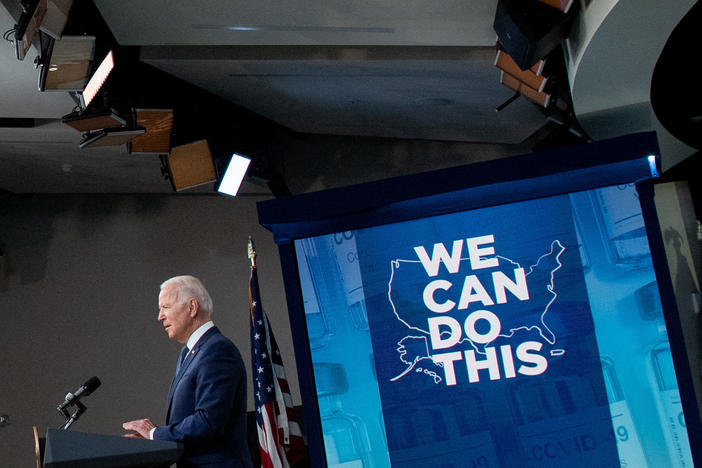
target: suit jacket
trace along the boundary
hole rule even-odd
[[[247,384],[244,364],[237,347],[215,327],[209,330],[200,338],[183,363],[174,378],[168,397],[167,425],[157,427],[152,435],[154,439],[177,441],[184,444],[184,454],[178,466],[197,467],[204,466],[252,468],[247,442],[246,427]]]

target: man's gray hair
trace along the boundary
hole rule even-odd
[[[210,295],[201,281],[196,277],[188,275],[182,275],[173,277],[163,282],[160,287],[161,291],[167,284],[175,284],[178,291],[178,302],[185,303],[192,298],[196,299],[200,308],[211,315],[213,311],[213,302]]]

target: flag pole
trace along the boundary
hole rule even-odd
[[[247,246],[248,252],[248,257],[250,261],[251,265],[251,272],[250,270],[251,277],[249,290],[250,312],[250,318],[253,323],[254,317],[254,309],[252,305],[253,295],[252,297],[253,292],[251,287],[253,282],[252,280],[256,272],[256,263],[255,259],[256,255],[255,248],[252,236],[248,236],[248,242]]]
[[[255,259],[256,255],[254,243],[251,235],[248,238],[248,256],[250,260],[252,268],[256,268],[256,261]]]

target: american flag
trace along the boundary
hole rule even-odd
[[[305,458],[306,449],[301,430],[293,404],[285,374],[282,358],[267,317],[261,306],[253,243],[249,238],[249,257],[251,261],[251,272],[249,286],[251,333],[252,372],[254,391],[257,428],[262,468],[289,468]]]

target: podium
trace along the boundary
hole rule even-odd
[[[110,468],[133,467],[166,467],[176,462],[183,452],[183,446],[175,442],[167,441],[138,439],[107,435],[78,432],[69,430],[48,429],[43,444],[37,439],[37,448],[43,447],[43,455],[38,453],[38,461],[41,460],[45,468]]]

